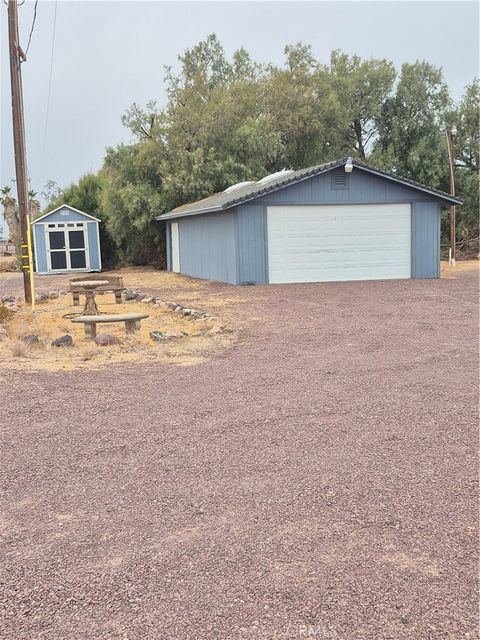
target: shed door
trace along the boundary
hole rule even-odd
[[[267,211],[269,283],[275,283],[388,279],[411,278],[411,204],[377,204],[370,205],[279,206],[269,207]]]
[[[171,222],[171,236],[172,258],[172,271],[177,273],[180,272],[180,267],[179,244],[179,222]]]
[[[47,229],[49,261],[49,270],[56,271],[84,270],[89,268],[85,228],[84,223],[53,223],[48,225]]]

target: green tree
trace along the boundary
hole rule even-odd
[[[464,204],[457,209],[457,235],[461,246],[475,254],[478,254],[479,222],[479,177],[480,129],[479,124],[480,102],[480,87],[478,79],[474,79],[471,84],[467,86],[463,97],[457,109],[452,115],[451,119],[456,125],[458,133],[455,147],[456,167],[456,191],[464,200]]]
[[[102,260],[102,264],[106,267],[113,266],[118,258],[117,254],[116,245],[109,231],[107,224],[107,218],[103,212],[101,201],[102,189],[103,185],[102,174],[92,174],[88,173],[81,177],[77,184],[74,183],[65,189],[53,200],[49,204],[47,211],[62,205],[67,204],[79,210],[99,218],[101,221],[99,225]]]
[[[378,137],[378,122],[384,103],[390,96],[396,76],[396,72],[392,63],[384,59],[373,59],[363,60],[358,56],[349,56],[337,50],[332,52],[329,70],[344,122],[344,131],[342,145],[343,151],[365,160],[372,145]]]
[[[275,160],[267,170],[278,170],[284,168],[299,168],[324,162],[338,156],[341,115],[340,103],[334,91],[328,71],[314,59],[311,48],[300,43],[285,48],[285,63],[283,67],[269,66],[267,75],[260,84],[262,103],[261,107],[269,116],[273,130],[279,137],[282,147]]]
[[[118,259],[123,263],[138,264],[153,264],[160,267],[164,266],[165,252],[164,231],[162,225],[154,220],[155,216],[166,210],[160,176],[151,164],[148,154],[149,144],[132,145],[121,145],[114,149],[107,149],[107,153],[102,171],[101,209],[104,213],[107,230],[115,244]]]
[[[405,176],[431,186],[446,189],[448,184],[448,159],[445,135],[446,117],[451,105],[448,89],[444,81],[441,69],[437,68],[426,62],[418,62],[403,65],[395,94],[386,100],[378,120],[379,137],[374,147],[372,158],[374,162]]]

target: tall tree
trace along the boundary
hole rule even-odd
[[[135,264],[153,264],[164,267],[164,253],[165,245],[162,225],[155,221],[155,216],[166,210],[160,178],[144,152],[149,150],[149,145],[138,144],[136,145],[121,145],[114,149],[108,149],[101,175],[102,180],[101,199],[101,209],[104,213],[106,228],[115,245],[118,258],[121,262]]]
[[[0,190],[1,195],[0,202],[4,209],[3,214],[9,233],[9,239],[15,246],[18,254],[20,247],[20,225],[19,221],[17,203],[11,192],[11,188],[7,185]]]
[[[271,65],[268,69],[268,75],[260,85],[265,112],[269,114],[274,131],[278,133],[282,145],[282,149],[275,162],[269,169],[298,168],[321,163],[334,158],[338,153],[338,133],[340,125],[340,103],[333,89],[328,72],[314,58],[310,47],[299,43],[285,48],[285,65],[281,67]]]
[[[28,190],[28,213],[31,222],[39,215],[40,211],[40,203],[37,197],[37,192],[32,190]]]
[[[426,62],[418,61],[412,64],[405,63],[402,68],[395,94],[385,101],[378,119],[378,127],[379,137],[374,146],[372,157],[373,161],[404,176],[432,186],[448,189],[448,160],[445,133],[447,114],[451,106],[448,89],[440,69]]]
[[[329,70],[335,92],[339,99],[339,107],[342,111],[342,116],[345,121],[345,138],[342,146],[346,152],[365,160],[373,143],[378,137],[378,122],[384,103],[390,95],[396,76],[396,72],[392,63],[384,59],[373,59],[363,60],[358,56],[349,56],[337,50],[331,53]]]
[[[457,209],[457,230],[460,247],[464,246],[474,254],[478,254],[479,224],[479,177],[480,163],[479,159],[480,147],[480,129],[479,125],[480,103],[480,87],[478,79],[474,79],[471,84],[467,86],[463,97],[457,109],[452,115],[451,119],[456,125],[458,132],[455,148],[456,152],[456,183],[457,191],[464,200],[463,206]]]

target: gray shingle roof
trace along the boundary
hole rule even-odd
[[[180,206],[169,212],[156,217],[157,221],[192,215],[222,211],[242,203],[259,197],[269,192],[277,190],[311,177],[321,174],[345,165],[347,158],[286,173],[265,183],[255,182],[227,193],[223,191],[198,201]],[[354,169],[358,168],[367,172],[428,194],[446,204],[462,204],[461,200],[442,191],[428,187],[413,180],[374,168],[358,160],[354,160]]]

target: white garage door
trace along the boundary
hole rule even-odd
[[[269,283],[311,282],[411,278],[411,204],[389,204],[383,205],[275,206],[267,208]]]

